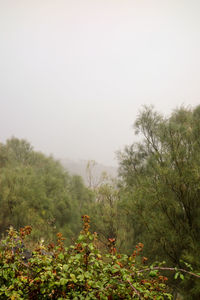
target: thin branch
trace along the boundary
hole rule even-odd
[[[164,270],[175,271],[179,271],[185,273],[186,273],[195,277],[200,278],[200,275],[194,273],[183,269],[178,268],[166,267],[152,267],[154,268],[149,268],[140,270],[136,273],[140,273],[152,270]]]
[[[127,281],[136,294],[138,295],[139,299],[142,299],[140,294],[137,290],[131,283],[128,279]]]

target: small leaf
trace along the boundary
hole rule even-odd
[[[177,272],[174,277],[174,279],[177,279],[180,273],[178,272]]]
[[[61,286],[62,285],[66,285],[68,281],[66,278],[61,278],[60,281]]]
[[[78,240],[79,241],[80,241],[84,240],[85,236],[84,235],[79,235]]]
[[[158,276],[157,275],[157,271],[151,271],[149,274],[149,276],[154,277]]]
[[[75,275],[71,273],[70,276],[73,282],[77,282]]]
[[[69,265],[65,264],[63,265],[63,269],[65,272],[68,271],[68,266]]]
[[[63,260],[64,258],[63,252],[62,254],[61,252],[58,256],[59,259]]]

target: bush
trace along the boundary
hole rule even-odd
[[[110,238],[108,242],[109,250],[106,254],[102,254],[98,247],[98,238],[96,233],[91,234],[89,230],[90,225],[88,216],[83,216],[83,228],[76,242],[68,248],[64,247],[64,239],[61,233],[57,233],[57,243],[45,246],[42,242],[30,252],[26,249],[25,245],[27,236],[31,233],[31,227],[27,226],[23,228],[18,232],[11,227],[6,238],[1,241],[0,252],[0,299],[89,299],[172,299],[167,287],[166,282],[167,278],[159,274],[159,270],[154,270],[154,268],[146,265],[147,258],[142,257],[143,244],[139,243],[136,247],[131,256],[129,256],[118,253],[115,247],[115,239]]]

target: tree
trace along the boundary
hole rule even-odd
[[[0,144],[0,234],[4,234],[7,228],[11,225],[18,229],[23,226],[30,225],[34,227],[32,238],[35,242],[42,237],[49,241],[54,235],[55,231],[62,231],[68,238],[67,243],[73,237],[77,235],[80,229],[80,217],[83,212],[80,206],[85,207],[88,202],[92,199],[91,194],[82,182],[81,178],[70,176],[66,170],[61,165],[61,164],[52,157],[46,157],[44,154],[34,151],[32,146],[27,141],[14,138],[10,138],[5,144]]]
[[[141,229],[137,233],[139,238],[143,240],[147,246],[146,250],[150,257],[154,258],[158,256],[179,267],[182,267],[182,261],[188,261],[197,272],[200,268],[199,256],[200,242],[200,146],[200,137],[199,133],[200,125],[200,107],[195,108],[194,110],[183,108],[174,111],[169,118],[165,118],[153,110],[153,108],[145,107],[138,117],[134,126],[136,134],[140,135],[142,141],[126,147],[123,152],[119,153],[120,169],[120,175],[122,179],[122,184],[126,200],[124,200],[125,206],[129,207],[129,214],[134,226]],[[182,285],[182,291],[186,291],[187,299],[199,299],[200,295],[200,285],[194,280],[188,280],[185,287]],[[191,298],[187,295],[190,289]]]
[[[129,252],[128,250],[133,251],[129,247],[134,245],[129,241],[132,241],[132,228],[130,228],[129,221],[121,206],[121,194],[117,179],[110,176],[105,172],[97,177],[93,172],[96,164],[93,160],[92,162],[88,162],[87,169],[89,176],[89,190],[93,193],[95,201],[91,202],[87,208],[87,212],[91,217],[91,222],[92,230],[99,233],[99,238],[104,248],[108,246],[108,239],[110,238],[115,239],[116,247],[121,251]]]

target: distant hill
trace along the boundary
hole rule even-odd
[[[86,185],[89,185],[90,178],[87,170],[88,161],[83,160],[75,161],[66,158],[64,159],[60,159],[60,161],[63,166],[70,174],[74,175],[78,175],[82,177]],[[117,176],[117,167],[107,166],[103,165],[93,161],[91,161],[91,171],[93,179],[94,180],[97,182],[101,179],[102,173],[106,173],[109,177],[116,178]]]

